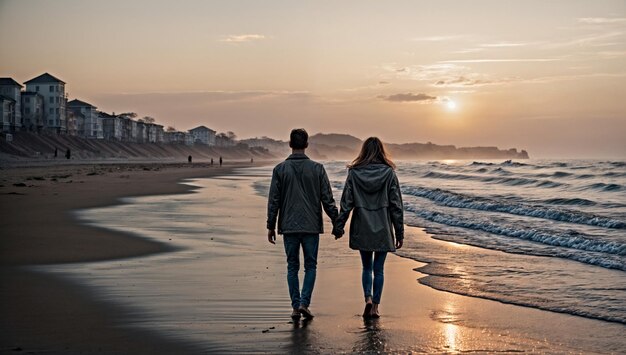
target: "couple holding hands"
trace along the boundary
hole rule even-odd
[[[275,244],[277,225],[278,234],[282,234],[287,261],[287,280],[293,311],[291,317],[298,321],[302,315],[306,320],[314,317],[309,309],[316,276],[319,234],[323,233],[322,208],[332,221],[335,240],[344,235],[344,227],[351,213],[349,243],[350,249],[359,250],[363,267],[362,281],[365,303],[363,318],[378,318],[384,279],[384,264],[387,253],[402,247],[404,234],[402,198],[394,164],[389,158],[381,141],[375,137],[368,138],[364,143],[359,154],[348,166],[348,176],[344,185],[339,212],[336,206],[328,177],[322,164],[310,160],[304,153],[308,145],[308,133],[303,129],[295,129],[291,131],[289,144],[293,154],[274,168],[269,192],[267,225],[269,242]],[[298,275],[300,264],[299,250],[302,248],[304,259],[304,278],[301,292]]]

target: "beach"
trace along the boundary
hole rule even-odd
[[[291,323],[282,237],[278,237],[276,246],[266,241],[264,191],[269,180],[270,166],[257,167],[146,163],[9,168],[2,170],[2,246],[1,352],[14,351],[60,353],[480,353],[622,353],[626,346],[622,338],[624,325],[438,291],[416,281],[428,275],[414,271],[427,264],[391,255],[385,266],[385,289],[381,306],[382,319],[364,322],[360,315],[363,305],[358,254],[348,248],[347,237],[334,241],[326,219],[325,234],[321,236],[317,281],[311,309],[317,316],[310,322]],[[434,239],[421,228],[407,227],[406,242],[462,255],[480,248]],[[488,252],[504,259],[508,254],[496,250]]]
[[[2,230],[0,253],[1,274],[1,351],[69,352],[170,353],[184,349],[184,345],[142,332],[121,331],[117,329],[128,315],[126,310],[96,301],[90,291],[62,278],[30,271],[27,266],[104,260],[133,257],[174,250],[172,246],[128,234],[77,224],[71,213],[76,209],[118,204],[122,197],[161,194],[172,194],[192,191],[193,187],[177,183],[183,178],[204,177],[228,172],[233,166],[220,168],[209,164],[137,163],[90,163],[85,161],[74,164],[28,162],[0,170]]]

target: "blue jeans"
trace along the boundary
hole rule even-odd
[[[287,279],[292,306],[297,309],[300,305],[309,307],[316,278],[316,271],[319,240],[319,234],[300,233],[283,234],[284,246],[287,258]],[[302,291],[300,294],[299,280],[298,276],[300,265],[300,260],[299,255],[300,245],[302,247],[304,258],[304,279],[302,287]]]
[[[386,258],[387,252],[360,251],[361,259],[363,268],[362,273],[362,282],[365,299],[372,297],[373,303],[380,304],[384,281],[384,263]],[[373,296],[372,293],[372,287],[373,289]]]

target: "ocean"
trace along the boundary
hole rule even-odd
[[[406,246],[397,254],[428,264],[418,270],[428,275],[418,281],[436,289],[509,303],[626,324],[626,162],[617,161],[582,160],[530,160],[526,161],[448,161],[398,162],[397,172],[402,188],[406,224],[423,228],[434,238],[454,243],[458,248],[440,248],[424,241],[407,239]],[[334,189],[341,190],[347,173],[344,162],[326,162],[325,166]]]

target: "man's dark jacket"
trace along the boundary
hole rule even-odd
[[[394,229],[395,231],[395,239],[400,240],[404,238],[403,211],[403,204],[398,179],[392,168],[384,164],[370,164],[350,169],[345,183],[341,201],[341,212],[334,227],[341,235],[350,213],[353,212],[350,227],[350,248],[357,250],[368,251],[391,252],[395,251]]]
[[[287,159],[276,166],[273,171],[268,200],[268,211],[267,228],[271,230],[275,229],[278,217],[278,234],[299,233],[311,233],[318,234],[323,233],[322,207],[334,224],[338,214],[329,181],[323,165],[311,160],[303,153],[296,153],[290,155]]]

